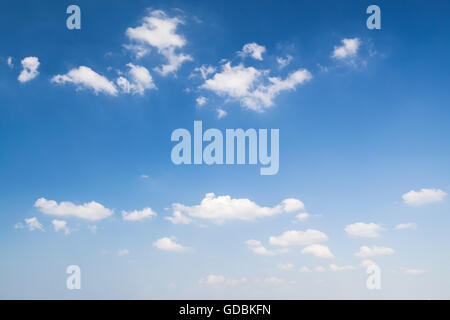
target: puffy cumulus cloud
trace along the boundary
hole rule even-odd
[[[34,205],[40,211],[46,214],[62,217],[74,217],[87,220],[94,221],[103,219],[108,217],[112,215],[113,211],[94,201],[80,205],[77,205],[71,202],[60,202],[59,204],[53,200],[48,200],[44,198],[39,198]]]
[[[128,221],[140,221],[154,217],[158,214],[150,208],[148,207],[141,210],[136,210],[129,212],[125,211],[121,211],[123,220]]]
[[[122,92],[126,93],[137,94],[143,95],[145,90],[150,89],[156,89],[156,85],[154,84],[153,79],[148,69],[142,66],[138,66],[131,63],[126,64],[130,68],[129,75],[131,82],[129,80],[122,76],[116,79],[116,84],[121,88]]]
[[[309,229],[305,231],[299,231],[293,230],[284,232],[281,236],[271,236],[269,239],[269,243],[273,245],[280,246],[303,246],[315,243],[320,242],[326,241],[328,238],[326,234],[320,231],[312,229]]]
[[[329,269],[332,271],[343,271],[354,270],[357,269],[353,266],[349,265],[343,266],[339,266],[335,264],[330,264]]]
[[[209,220],[217,224],[222,224],[228,221],[233,220],[251,221],[259,218],[273,216],[279,214],[292,212],[299,208],[301,201],[294,199],[286,199],[279,204],[273,207],[263,207],[250,200],[245,198],[239,199],[232,199],[229,195],[221,196],[217,196],[213,193],[207,193],[199,205],[188,206],[176,203],[172,204],[173,218],[165,218],[174,223],[182,221],[186,217]]]
[[[267,108],[274,106],[274,98],[284,91],[290,91],[295,90],[297,86],[313,78],[311,74],[307,69],[300,69],[291,73],[284,79],[277,77],[268,77],[268,71],[262,71],[258,70],[253,67],[246,67],[241,64],[235,66],[231,66],[230,61],[222,65],[221,71],[216,73],[199,87],[211,91],[220,96],[233,100],[239,101],[242,106],[260,112]]]
[[[426,189],[424,188],[419,191],[415,191],[413,190],[406,193],[401,196],[405,204],[415,206],[419,206],[432,203],[437,203],[443,201],[447,195],[447,193],[439,189]]]
[[[119,249],[117,253],[119,257],[120,256],[124,256],[129,254],[130,253],[128,249]]]
[[[176,242],[176,238],[174,237],[165,237],[158,239],[154,242],[153,241],[153,246],[160,250],[167,251],[182,252],[187,251],[190,249],[187,247],[185,247],[180,244]]]
[[[262,61],[263,60],[262,55],[262,54],[266,52],[266,48],[263,46],[256,44],[258,43],[252,42],[254,43],[248,43],[243,46],[242,50],[237,53],[242,57],[250,56],[254,59]]]
[[[33,218],[26,218],[24,219],[27,227],[31,231],[37,230],[44,231],[44,229],[41,223],[40,223],[36,217],[31,217]]]
[[[158,53],[166,58],[167,63],[154,69],[162,75],[167,75],[176,72],[185,61],[193,60],[191,56],[178,52],[186,43],[186,39],[176,32],[177,26],[183,22],[180,18],[169,18],[164,11],[159,10],[155,10],[150,12],[148,16],[143,19],[143,23],[139,26],[135,28],[129,27],[126,31],[126,35],[130,40],[138,43],[138,46],[126,46],[126,48],[133,50],[137,55],[141,57],[148,53],[147,47],[157,49]]]
[[[350,236],[359,237],[373,238],[378,237],[381,235],[378,233],[384,229],[379,225],[374,223],[370,223],[356,222],[358,223],[351,224],[346,226],[345,229],[346,233],[350,235]]]
[[[392,248],[386,247],[381,247],[375,246],[371,248],[367,246],[361,246],[359,252],[355,253],[355,256],[363,258],[368,257],[372,257],[382,255],[391,255],[395,252]]]
[[[418,269],[405,269],[404,272],[405,274],[410,275],[420,275],[426,273],[426,270]]]
[[[19,80],[22,84],[23,83],[27,82],[35,78],[39,75],[38,69],[40,64],[38,57],[26,57],[21,61],[22,67],[23,68],[21,72],[18,77],[18,82]],[[10,60],[8,58],[8,66]],[[12,64],[12,60],[11,58],[11,62]]]
[[[251,240],[246,241],[246,244],[249,249],[256,254],[263,255],[274,255],[275,253],[276,252],[267,249],[262,245],[260,241],[251,239]]]
[[[236,279],[226,278],[225,276],[221,275],[210,274],[204,278],[200,278],[199,283],[202,285],[218,285],[223,284],[232,286],[247,282],[247,278]]]
[[[197,99],[196,97],[196,103],[198,107],[200,107],[206,104],[207,100],[205,97],[201,96],[200,95]]]
[[[361,44],[361,40],[358,38],[343,38],[345,39],[341,40],[342,45],[340,46],[335,46],[332,55],[333,58],[338,59],[345,59],[353,57],[355,57],[357,54]]]
[[[408,223],[402,223],[395,226],[395,230],[402,230],[407,229],[416,230],[418,226],[416,223],[411,223],[412,222]]]
[[[227,114],[228,113],[224,110],[220,108],[217,108],[217,118],[219,119],[224,118]]]
[[[373,261],[369,259],[366,259],[362,261],[360,265],[363,268],[367,268],[372,265],[376,265],[377,264]]]
[[[316,257],[319,258],[323,258],[327,259],[334,258],[334,256],[328,247],[324,245],[318,244],[312,244],[302,249],[301,253],[304,254],[311,254]]]
[[[67,227],[67,222],[63,220],[60,220],[54,219],[52,222],[53,227],[56,232],[61,231],[63,231],[65,235],[67,235],[71,232],[68,226]]]
[[[165,219],[173,223],[174,224],[189,224],[193,222],[193,220],[188,217],[184,215],[179,211],[174,211],[172,216],[169,217],[165,217]]]
[[[81,66],[70,70],[67,74],[54,76],[51,80],[52,83],[63,85],[67,83],[71,83],[75,85],[78,90],[85,89],[92,89],[95,94],[102,93],[115,96],[117,95],[118,91],[114,83],[110,81],[105,77],[97,73],[90,68],[85,66]]]

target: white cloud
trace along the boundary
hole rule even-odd
[[[92,89],[95,94],[102,93],[115,96],[118,92],[113,82],[110,81],[105,77],[97,73],[90,68],[85,66],[81,66],[70,70],[67,74],[54,76],[51,80],[51,82],[62,85],[67,83],[71,83],[75,85],[78,90],[85,89]]]
[[[222,224],[230,220],[236,220],[251,221],[259,218],[273,216],[279,214],[291,212],[296,208],[295,203],[300,200],[294,199],[286,199],[279,204],[273,207],[262,207],[250,200],[245,198],[239,199],[232,199],[229,195],[221,196],[217,196],[213,193],[207,193],[199,205],[189,206],[176,203],[172,205],[174,219],[177,217],[187,216],[193,218],[197,218],[209,220],[217,224]],[[173,222],[171,219],[167,218],[169,220]]]
[[[8,67],[12,69],[14,68],[13,59],[12,57],[8,57],[7,60],[7,65],[10,66]]]
[[[403,224],[399,224],[395,226],[395,230],[402,230],[407,229],[416,230],[418,226],[417,225],[416,223],[401,223]]]
[[[352,224],[348,225],[345,227],[345,231],[351,236],[359,237],[372,238],[378,237],[381,235],[378,233],[384,229],[379,225],[374,223],[368,223],[359,222]]]
[[[263,255],[273,255],[276,253],[272,251],[267,249],[262,245],[260,241],[255,240],[251,239],[251,240],[246,241],[247,246],[250,250],[256,254]]]
[[[415,191],[413,190],[403,194],[402,198],[407,205],[418,206],[427,204],[434,203],[442,202],[447,195],[447,193],[439,189],[422,189],[419,191]]]
[[[292,62],[293,57],[289,55],[287,55],[286,58],[279,57],[278,56],[276,60],[279,65],[280,70],[281,69],[285,67],[290,64],[291,60]]]
[[[21,72],[18,77],[18,80],[23,83],[27,82],[37,77],[39,74],[38,70],[40,63],[37,57],[25,57],[21,62],[23,68]]]
[[[313,78],[311,73],[305,69],[300,69],[290,74],[284,79],[277,77],[267,77],[268,71],[260,71],[252,67],[245,67],[241,64],[236,66],[231,66],[228,62],[222,65],[222,70],[214,75],[212,78],[206,80],[200,87],[204,89],[209,90],[220,96],[230,99],[239,101],[243,106],[256,111],[262,111],[266,108],[274,106],[273,99],[283,91],[288,91],[295,90],[297,86]]]
[[[174,211],[172,217],[165,217],[165,219],[173,223],[174,224],[189,224],[193,222],[193,220],[188,217],[184,215],[179,211]]]
[[[16,223],[14,226],[14,229],[20,229],[24,228],[24,225],[23,224],[19,222],[20,223]]]
[[[305,273],[307,272],[311,272],[311,271],[308,267],[304,266],[302,266],[299,270],[299,272]]]
[[[354,270],[357,269],[353,266],[349,265],[343,266],[339,266],[335,264],[330,264],[329,269],[332,271],[343,271]]]
[[[355,253],[355,256],[364,258],[367,257],[372,257],[380,255],[391,255],[395,252],[392,248],[386,247],[381,247],[375,246],[371,248],[367,246],[361,246],[359,252]]]
[[[200,96],[196,98],[196,102],[197,106],[201,107],[202,106],[206,104],[207,100],[205,97],[201,96]]]
[[[335,46],[333,52],[332,57],[338,59],[344,59],[356,56],[359,48],[361,44],[361,40],[358,38],[354,38],[350,39],[348,38],[344,38],[344,39],[340,41],[342,42],[342,46]]]
[[[224,284],[233,286],[242,283],[246,283],[247,279],[246,278],[236,279],[232,279],[226,278],[222,275],[217,275],[211,274],[199,280],[200,285],[201,284],[214,285]]]
[[[306,213],[301,213],[297,215],[296,215],[295,219],[296,217],[296,220],[300,221],[304,221],[310,217],[310,214],[305,212]]]
[[[217,108],[217,118],[220,119],[226,116],[227,114],[228,113],[224,110],[220,108]]]
[[[306,254],[311,254],[316,257],[319,258],[334,258],[334,256],[331,252],[327,246],[318,244],[312,244],[302,249],[301,253]]]
[[[294,267],[295,266],[291,263],[287,263],[283,264],[278,264],[277,268],[278,267],[281,270],[285,271],[292,270]]]
[[[294,230],[285,232],[281,235],[277,237],[272,235],[269,239],[270,244],[278,246],[302,246],[320,242],[326,241],[328,238],[325,233],[317,230],[309,229],[305,231],[296,231]]]
[[[420,275],[426,273],[426,270],[416,269],[408,269],[404,270],[404,273],[408,275]]]
[[[125,211],[121,211],[123,220],[128,221],[141,221],[145,219],[151,218],[157,215],[157,213],[152,210],[152,209],[148,207],[141,210],[136,210],[129,212]]]
[[[216,68],[212,66],[208,65],[202,65],[202,66],[195,68],[194,71],[200,73],[201,77],[205,80],[207,79],[208,75],[214,73],[216,70]],[[194,76],[193,74],[192,76]]]
[[[262,55],[262,54],[266,52],[266,48],[265,47],[253,42],[254,43],[248,43],[244,45],[242,51],[238,52],[239,55],[243,57],[250,56],[254,59],[262,61],[263,60]]]
[[[150,51],[145,49],[145,45],[151,48],[156,48],[158,52],[167,59],[168,63],[154,69],[161,74],[165,75],[176,72],[179,69],[183,62],[192,60],[191,56],[181,53],[177,53],[178,50],[185,46],[186,42],[184,37],[176,33],[177,26],[183,23],[183,21],[177,18],[169,18],[166,13],[160,10],[153,10],[148,16],[143,19],[143,24],[135,28],[129,27],[126,31],[126,35],[130,40],[138,42],[138,46],[127,46],[126,48],[133,50],[141,57]]]
[[[94,201],[80,205],[76,205],[71,202],[60,202],[59,204],[53,200],[48,200],[44,198],[40,198],[35,202],[34,207],[38,208],[40,211],[46,214],[62,217],[75,217],[88,220],[94,221],[103,219],[113,214],[113,211],[109,209]]]
[[[60,231],[60,230],[64,232],[65,235],[67,235],[71,232],[67,225],[67,223],[66,221],[54,219],[52,222],[54,229],[56,232]]]
[[[145,174],[141,174],[143,175],[140,175],[140,178],[144,179],[148,179],[149,177],[149,176]]]
[[[120,251],[119,249],[117,253],[118,255],[119,256],[124,256],[129,254],[130,253],[128,249],[120,249]]]
[[[185,247],[180,244],[176,242],[176,238],[174,237],[165,237],[158,239],[154,242],[153,241],[153,246],[160,250],[166,251],[170,251],[181,252],[189,250],[189,248]]]
[[[272,284],[279,284],[284,283],[284,279],[273,276],[272,277],[268,277],[263,280],[265,282],[263,283]]]
[[[121,88],[124,93],[138,94],[143,95],[146,89],[156,89],[153,79],[148,69],[142,66],[138,66],[131,63],[126,64],[130,68],[129,75],[131,82],[123,76],[119,77],[116,81],[116,84]]]
[[[37,219],[36,217],[31,217],[33,218],[26,218],[24,219],[27,226],[30,231],[39,230],[44,231],[44,229],[42,225]]]
[[[367,268],[372,265],[376,265],[376,263],[371,260],[367,259],[366,259],[362,261],[360,265],[362,266],[360,267]]]

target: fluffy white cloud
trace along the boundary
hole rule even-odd
[[[343,266],[339,266],[335,264],[330,264],[329,269],[332,271],[343,271],[354,270],[357,269],[353,266],[349,265]]]
[[[284,79],[277,77],[267,77],[268,71],[260,71],[252,67],[246,67],[241,64],[232,67],[229,61],[222,66],[222,70],[214,74],[212,78],[206,80],[200,87],[211,91],[220,96],[230,99],[238,100],[243,106],[256,111],[262,111],[266,108],[274,106],[273,99],[284,91],[295,90],[297,86],[313,78],[311,73],[305,69],[300,69],[290,74]]]
[[[254,240],[253,239],[251,240],[246,241],[247,246],[250,250],[256,254],[263,255],[273,255],[276,253],[272,251],[267,249],[262,245],[260,241]]]
[[[374,223],[368,223],[359,222],[352,224],[348,225],[345,227],[345,231],[351,236],[360,237],[373,238],[378,237],[380,236],[379,232],[384,229],[379,225]]]
[[[408,275],[420,275],[426,273],[426,270],[416,269],[408,269],[404,270],[404,273]]]
[[[422,189],[419,191],[415,191],[413,190],[403,194],[402,198],[406,205],[418,206],[427,204],[432,203],[442,202],[447,195],[447,193],[439,189]]]
[[[119,256],[124,256],[129,254],[129,250],[127,249],[120,249],[120,251],[119,249],[117,253],[118,255]]]
[[[194,71],[199,73],[204,80],[206,80],[209,74],[211,74],[215,72],[216,70],[216,68],[212,66],[208,65],[202,65],[202,66],[195,68]],[[194,76],[194,74],[190,75],[193,76]]]
[[[38,208],[40,211],[46,214],[63,217],[75,217],[88,220],[94,221],[103,219],[113,214],[113,211],[109,209],[94,201],[80,205],[76,205],[71,202],[60,202],[59,204],[53,200],[48,200],[44,198],[40,198],[35,202],[34,207]]]
[[[227,114],[228,113],[224,110],[220,108],[217,108],[217,118],[220,119],[226,116]]]
[[[121,211],[123,220],[130,221],[139,221],[153,217],[157,215],[157,213],[152,210],[152,209],[148,207],[141,210],[136,210],[129,212],[125,211]]]
[[[414,230],[418,227],[416,223],[401,223],[403,224],[399,224],[395,226],[395,230],[399,230],[410,229]]]
[[[355,256],[363,258],[368,257],[372,257],[382,255],[391,255],[395,252],[392,248],[386,247],[381,247],[375,246],[371,248],[367,246],[361,246],[359,252],[355,253]]]
[[[54,228],[55,231],[57,232],[61,230],[62,231],[67,235],[70,234],[70,230],[67,225],[67,223],[66,221],[54,219],[52,222],[52,224]]]
[[[291,263],[287,263],[283,264],[278,264],[277,268],[278,267],[281,270],[285,271],[292,270],[294,267],[295,266]]]
[[[44,231],[44,229],[42,225],[35,216],[31,218],[26,218],[24,219],[27,226],[30,231],[39,230]]]
[[[263,46],[256,44],[258,43],[252,42],[254,43],[248,43],[244,45],[242,51],[238,52],[239,55],[243,57],[247,56],[251,56],[254,59],[262,61],[263,60],[262,55],[262,54],[266,52],[266,48]]]
[[[116,84],[121,88],[122,92],[126,93],[137,94],[143,95],[146,89],[156,89],[153,79],[148,69],[142,66],[138,66],[131,63],[126,64],[130,68],[129,75],[131,82],[123,76],[119,77],[116,81]]]
[[[153,241],[153,246],[160,250],[166,251],[170,251],[181,252],[189,250],[189,248],[185,247],[180,244],[176,242],[176,238],[174,237],[165,237],[158,239],[154,242]]]
[[[290,64],[291,60],[292,62],[293,57],[289,55],[287,55],[286,58],[279,57],[278,56],[276,60],[279,65],[280,70],[281,69],[285,67]]]
[[[325,233],[313,229],[309,229],[305,231],[299,231],[293,230],[284,232],[281,236],[271,236],[269,239],[270,244],[278,246],[302,246],[320,242],[326,241],[328,238]]]
[[[196,101],[197,106],[201,107],[202,106],[206,104],[207,100],[205,97],[201,96],[197,98]]]
[[[115,96],[118,92],[113,82],[110,81],[105,77],[97,73],[90,68],[85,66],[81,66],[70,70],[67,74],[54,76],[51,80],[51,82],[62,85],[67,83],[71,83],[75,85],[79,89],[92,89],[95,94],[102,93]]]
[[[310,214],[305,212],[303,213],[301,213],[295,216],[296,220],[300,221],[304,221],[310,217]]]
[[[367,268],[372,265],[376,265],[376,263],[371,260],[367,259],[366,259],[362,261],[360,265],[362,266],[360,267]]]
[[[165,75],[176,72],[185,61],[193,60],[191,56],[176,51],[185,46],[186,42],[184,37],[176,33],[177,26],[184,22],[177,18],[169,18],[164,11],[158,10],[153,10],[148,16],[143,19],[143,24],[135,28],[130,27],[126,30],[126,34],[129,39],[138,43],[138,46],[128,46],[128,48],[136,52],[139,56],[143,56],[151,50],[145,50],[146,46],[152,48],[156,48],[158,52],[167,59],[168,63],[154,69],[161,74]]]
[[[246,283],[247,279],[246,278],[236,279],[232,279],[226,278],[222,275],[217,275],[211,274],[199,280],[200,285],[201,284],[214,285],[224,284],[233,286],[242,283]]]
[[[31,80],[35,78],[39,75],[38,69],[40,64],[39,59],[36,57],[25,57],[21,62],[23,68],[21,72],[18,77],[18,80],[23,83]],[[9,59],[8,61],[8,66],[9,64]]]
[[[187,217],[204,219],[209,220],[217,224],[222,224],[230,220],[237,220],[250,221],[258,218],[272,216],[279,214],[291,212],[295,211],[300,205],[301,201],[294,199],[287,199],[281,202],[280,204],[273,207],[262,207],[250,200],[245,198],[239,199],[232,199],[229,195],[221,196],[217,196],[213,193],[207,193],[199,205],[189,206],[177,203],[172,204],[173,214],[174,215],[173,219],[165,218],[173,222],[176,221],[181,222],[182,218],[180,217]]]
[[[331,252],[327,246],[318,244],[313,244],[304,248],[301,252],[304,254],[311,254],[316,257],[319,258],[334,258],[334,256]]]
[[[174,211],[173,214],[173,216],[169,217],[165,217],[165,219],[173,223],[174,224],[189,224],[193,222],[193,220],[188,217],[184,215],[179,211]]]
[[[355,38],[349,39],[350,38],[345,38],[340,42],[342,42],[342,46],[335,46],[333,52],[332,57],[338,59],[344,59],[356,56],[359,48],[361,44],[361,40],[359,38]]]

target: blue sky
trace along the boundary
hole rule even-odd
[[[202,298],[450,298],[448,239],[450,179],[448,61],[449,3],[377,1],[381,11],[381,31],[366,28],[368,1],[247,1],[243,2],[215,1],[76,1],[81,10],[81,30],[66,29],[68,1],[19,1],[5,3],[0,20],[0,163],[0,298],[135,298],[139,299]],[[171,160],[171,133],[179,127],[193,131],[194,120],[201,120],[205,129],[263,128],[280,130],[280,169],[276,175],[261,176],[257,165],[174,165]],[[66,289],[66,267],[75,264],[82,268],[82,290]],[[366,289],[366,266],[378,264],[382,277],[382,290]],[[183,219],[168,220],[178,211]]]

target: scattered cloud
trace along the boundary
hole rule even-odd
[[[412,222],[408,223],[402,223],[395,226],[395,230],[402,230],[407,229],[416,230],[418,226],[416,223],[411,223]]]
[[[39,198],[34,205],[40,211],[46,214],[62,217],[75,217],[88,220],[94,221],[103,219],[108,217],[112,215],[113,211],[94,201],[80,205],[76,205],[71,202],[60,202],[59,204],[53,200],[48,200],[44,198]]]
[[[63,85],[67,83],[73,83],[77,88],[77,90],[86,89],[92,89],[95,94],[102,93],[109,95],[116,96],[118,92],[113,82],[110,81],[105,77],[97,73],[90,68],[85,66],[80,66],[80,67],[72,69],[66,74],[62,75],[57,75],[52,78],[51,82],[58,84]]]
[[[357,54],[361,44],[361,40],[358,38],[343,38],[345,39],[341,40],[342,45],[340,46],[335,46],[333,52],[332,57],[336,59],[341,59],[339,60],[355,57]]]
[[[194,69],[194,72],[198,72],[204,80],[206,80],[208,76],[216,71],[216,68],[212,66],[208,65],[203,65]],[[191,75],[194,76],[194,75],[195,74]]]
[[[200,95],[197,99],[196,97],[196,104],[199,108],[200,107],[206,104],[207,100],[205,97],[201,96]]]
[[[405,204],[413,206],[419,206],[432,203],[437,203],[443,201],[447,195],[447,193],[439,189],[422,189],[419,191],[415,191],[413,190],[403,194],[402,198]]]
[[[263,207],[250,200],[245,198],[239,199],[232,199],[229,195],[221,196],[217,196],[213,193],[207,193],[199,205],[189,206],[177,203],[172,204],[173,218],[165,218],[174,223],[174,221],[181,222],[186,217],[209,220],[217,224],[222,224],[228,221],[233,220],[251,221],[259,218],[272,216],[284,213],[293,212],[302,206],[302,201],[295,199],[285,199],[279,204],[273,207]]]
[[[273,276],[272,277],[268,277],[263,280],[265,282],[263,283],[272,284],[280,284],[285,282],[284,279]]]
[[[173,216],[165,217],[165,219],[173,223],[174,224],[189,224],[193,222],[193,220],[188,217],[184,215],[179,211],[174,211],[173,214]]]
[[[143,19],[143,23],[139,26],[135,28],[129,27],[126,31],[126,36],[132,41],[137,42],[137,46],[125,46],[137,54],[138,58],[144,56],[149,53],[151,48],[155,48],[162,56],[166,58],[167,63],[153,69],[164,76],[177,71],[185,61],[191,61],[192,57],[183,53],[177,52],[186,45],[186,39],[175,31],[179,25],[184,23],[180,18],[169,18],[164,11],[159,10],[155,10],[150,12],[148,16]]]
[[[362,261],[360,265],[362,266],[360,267],[367,268],[372,265],[376,265],[376,263],[371,260],[367,259],[366,259]]]
[[[234,286],[239,284],[246,283],[247,279],[246,278],[236,279],[232,279],[226,278],[222,275],[217,275],[211,274],[201,279],[200,278],[199,282],[202,286],[203,284],[210,285],[218,285],[222,284]]]
[[[381,235],[378,233],[384,229],[379,225],[374,223],[370,223],[356,222],[358,223],[351,224],[346,226],[345,229],[346,233],[351,236],[358,237],[373,238],[378,237]]]
[[[38,69],[40,64],[39,59],[36,57],[26,57],[21,61],[22,67],[23,68],[21,72],[18,77],[18,80],[22,83],[28,82],[29,81],[35,78],[39,75]],[[9,66],[9,61],[8,64]]]
[[[7,59],[7,63],[8,67],[12,69],[14,68],[13,59],[12,57],[8,57]]]
[[[295,219],[298,221],[303,221],[307,220],[310,216],[310,214],[305,212],[303,213],[301,213],[295,216]]]
[[[250,250],[256,254],[263,255],[274,255],[275,253],[276,252],[267,249],[262,245],[260,241],[254,240],[253,239],[251,240],[246,241],[247,246]]]
[[[220,108],[217,108],[217,118],[220,119],[226,116],[227,114],[228,113],[224,110]]]
[[[23,229],[24,227],[24,226],[20,221],[18,224],[17,222],[14,226],[14,229]]]
[[[294,267],[295,266],[291,263],[287,263],[283,264],[278,264],[277,268],[278,267],[281,270],[285,271],[292,270]]]
[[[37,230],[44,231],[44,229],[41,223],[40,223],[36,217],[31,217],[33,218],[26,218],[24,219],[27,227],[31,231]]]
[[[152,210],[152,209],[148,207],[141,210],[136,210],[129,212],[125,211],[121,211],[123,220],[128,221],[140,221],[154,217],[158,214]]]
[[[311,272],[311,271],[308,267],[304,266],[302,266],[299,270],[299,272],[305,273],[306,272]]]
[[[117,253],[119,257],[120,256],[124,256],[129,254],[130,253],[128,249],[119,249]]]
[[[335,264],[330,264],[329,269],[332,271],[343,271],[354,270],[357,269],[353,266],[349,265],[343,266],[339,266]]]
[[[140,178],[144,179],[148,179],[149,177],[149,176],[145,174],[141,174],[143,175],[140,175]]]
[[[53,227],[56,232],[60,231],[60,230],[64,232],[65,235],[67,235],[71,232],[67,225],[67,222],[63,220],[60,220],[54,219],[52,222]]]
[[[153,246],[160,250],[167,251],[182,252],[187,251],[190,249],[186,247],[185,247],[180,244],[176,242],[176,238],[174,237],[165,237],[158,239],[154,242],[153,241]]]
[[[405,269],[404,272],[405,274],[410,275],[419,275],[423,274],[427,272],[426,270],[416,269]]]
[[[146,89],[156,89],[156,85],[154,84],[153,79],[148,69],[142,66],[138,66],[131,63],[126,64],[130,68],[129,75],[131,82],[129,80],[122,76],[116,79],[116,84],[121,88],[122,92],[129,94],[138,94],[143,95]]]
[[[314,270],[314,271],[319,272],[326,272],[326,268],[325,268],[322,266],[317,266]]]
[[[328,238],[325,233],[313,229],[309,229],[305,231],[298,231],[294,230],[285,232],[279,236],[271,236],[269,239],[269,243],[273,245],[280,246],[303,246],[320,242],[325,242]]]
[[[311,254],[316,257],[319,258],[324,258],[328,259],[330,258],[334,258],[334,256],[331,252],[327,246],[319,244],[312,244],[302,249],[301,253],[306,254]]]
[[[263,46],[256,44],[258,43],[252,42],[254,43],[248,43],[244,45],[242,50],[237,53],[242,57],[250,56],[254,59],[262,61],[263,59],[262,54],[266,52],[266,48]]]
[[[367,246],[361,246],[359,252],[355,253],[355,256],[363,258],[368,257],[372,257],[382,255],[391,255],[395,252],[392,248],[386,247],[381,247],[375,246],[371,248]]]
[[[276,59],[280,69],[284,68],[285,67],[290,64],[291,60],[292,62],[293,57],[289,55],[287,55],[286,58],[278,57]]]

